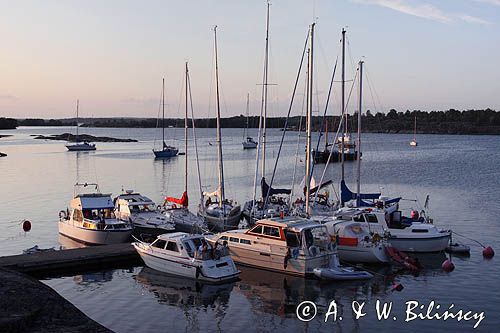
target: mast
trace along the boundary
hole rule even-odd
[[[311,151],[311,129],[312,111],[312,107],[313,77],[313,44],[314,30],[315,22],[310,27],[310,43],[308,53],[309,53],[308,70],[307,98],[307,135],[306,158],[306,172],[305,183],[306,187],[305,204],[305,211],[308,216],[309,214],[310,197],[310,193]]]
[[[328,149],[328,121],[329,120],[325,119],[325,153]]]
[[[220,194],[219,207],[222,207],[222,204],[225,199],[224,186],[223,160],[222,147],[221,137],[220,114],[219,88],[218,65],[217,39],[217,31],[216,33],[217,25],[214,28],[214,38],[215,60],[215,69],[216,91],[216,97],[217,119],[217,133],[218,155],[219,177],[219,188]],[[225,210],[223,210],[224,214],[225,216]]]
[[[249,93],[247,93],[246,113],[246,129],[244,135],[244,141],[245,141],[248,135],[249,123]]]
[[[76,141],[74,142],[79,142],[78,138],[79,136],[79,128],[78,124],[79,118],[79,99],[77,99],[76,114]]]
[[[268,84],[268,55],[269,33],[269,18],[270,4],[268,0],[267,4],[266,27],[266,33],[265,50],[263,86],[262,102],[261,104],[264,110],[262,133],[263,152],[262,155],[262,178],[266,177],[265,176],[266,156],[266,134],[267,112],[267,98],[268,90],[267,92]]]
[[[186,62],[185,65],[185,129],[184,133],[185,145],[185,167],[184,192],[188,193],[187,192],[188,174],[188,153],[187,155],[188,147],[188,72],[189,74],[188,67],[188,62]]]
[[[342,129],[341,152],[341,181],[344,181],[345,176],[344,163],[345,158],[344,154],[345,146],[345,138],[347,122],[345,113],[345,36],[346,32],[345,29],[342,29],[342,47],[341,82],[341,122],[343,122]]]
[[[416,141],[416,134],[417,118],[415,114],[414,123],[414,141]]]
[[[165,93],[165,80],[163,77],[162,82],[162,151],[165,147],[165,128],[164,124],[165,106],[165,101],[164,97]]]
[[[360,195],[360,180],[361,158],[361,125],[362,103],[362,90],[363,68],[363,61],[359,61],[359,105],[358,109],[357,140],[357,173],[356,182],[357,186],[356,207],[360,207],[361,202]]]

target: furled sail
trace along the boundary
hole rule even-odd
[[[269,191],[269,195],[282,194],[290,194],[292,190],[288,189],[282,189],[270,188],[266,181],[264,177],[261,180],[261,185],[262,197],[265,198],[268,194]]]

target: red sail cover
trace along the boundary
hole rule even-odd
[[[173,197],[166,197],[165,201],[172,202],[180,205],[184,207],[187,207],[188,205],[188,198],[187,191],[186,193],[185,191],[180,199]]]

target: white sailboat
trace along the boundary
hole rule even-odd
[[[157,150],[156,151],[153,147],[153,152],[155,156],[155,158],[168,158],[176,156],[178,153],[178,148],[171,146],[166,144],[165,139],[165,80],[163,77],[162,82],[162,148]]]
[[[414,125],[414,134],[413,138],[410,142],[410,146],[415,147],[419,146],[418,145],[418,143],[416,139],[416,133],[417,119],[415,114]]]
[[[220,119],[219,83],[218,70],[217,35],[217,26],[214,26],[214,33],[215,67],[216,95],[217,125],[217,138],[218,160],[218,188],[212,192],[205,192],[203,193],[207,200],[204,204],[200,205],[198,215],[202,217],[207,223],[209,228],[216,231],[219,231],[237,228],[240,220],[241,212],[241,206],[230,200],[226,199],[225,195],[223,157],[222,148],[222,139]]]
[[[257,148],[257,142],[255,142],[253,138],[248,135],[249,123],[249,94],[247,94],[246,114],[246,126],[243,137],[244,141],[242,143],[244,149],[253,149]]]
[[[181,198],[170,197],[166,197],[163,206],[164,212],[163,210],[164,215],[169,222],[174,224],[177,231],[192,233],[200,233],[207,230],[207,225],[201,217],[194,214],[188,209],[188,127],[188,93],[190,96],[190,89],[188,64],[186,61],[185,68],[185,113],[184,134],[185,148],[184,181],[184,191]],[[193,121],[193,132],[194,130],[194,119]]]
[[[96,147],[94,143],[90,143],[86,141],[80,142],[79,139],[79,100],[77,100],[76,111],[76,133],[75,142],[73,143],[69,143],[65,146],[68,150],[69,151],[92,151],[96,150]]]

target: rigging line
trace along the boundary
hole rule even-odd
[[[299,152],[301,135],[302,131],[302,125],[306,100],[306,96],[307,84],[304,84],[304,92],[302,100],[302,104],[301,113],[299,119],[299,124],[298,131],[296,148],[295,157],[295,161],[292,179],[291,190],[291,192],[289,196],[289,208],[291,208],[292,201],[294,193],[295,185],[295,181],[298,162],[298,156]],[[307,83],[307,76],[305,79]]]
[[[161,106],[162,102],[161,103],[163,91],[162,93],[161,91],[160,101],[158,106],[158,110],[156,120],[156,125],[154,138],[154,142],[153,149],[155,149],[156,145],[156,139],[158,134],[159,122],[159,118],[161,110]]]
[[[326,115],[329,105],[331,95],[333,88],[333,83],[337,67],[338,61],[338,55],[333,69],[331,78],[327,97],[326,101],[323,115],[319,132],[319,134],[313,159],[313,164],[311,168],[310,179],[312,179],[313,174],[315,166],[314,162],[318,153],[320,143],[323,133],[323,129],[325,122]],[[320,185],[321,187],[321,182]]]
[[[331,160],[332,154],[333,156],[334,149],[332,148],[329,155],[321,176],[319,185],[320,184],[322,184],[324,180],[324,178],[326,174],[327,168]],[[340,118],[340,122],[336,133],[333,142],[337,142],[339,133],[342,128],[343,130],[343,122],[342,120],[344,116],[344,114],[342,114]],[[353,85],[348,96],[347,103],[349,102],[351,95],[357,76],[357,70],[356,73],[354,80]],[[316,191],[313,201],[314,203],[317,199],[317,196],[319,191]],[[344,109],[344,113],[347,114],[347,105]],[[338,195],[337,198],[339,200]],[[335,194],[337,195],[336,191]]]
[[[282,133],[280,144],[277,155],[273,170],[272,177],[270,181],[269,186],[264,203],[263,209],[266,208],[272,186],[274,180],[277,167],[283,144],[284,139],[287,129],[291,111],[293,106],[294,99],[301,73],[305,55],[306,54],[307,46],[309,39],[309,30],[307,36],[305,40],[303,51],[301,58],[300,63],[295,82],[292,95],[289,106],[287,115],[284,126],[283,135]]]
[[[197,138],[196,133],[195,120],[193,104],[192,96],[191,83],[189,71],[188,70],[186,79],[188,84],[189,100],[190,102],[192,129],[194,144],[197,170],[198,172],[198,179],[200,195],[200,201],[201,209],[203,206],[203,193],[201,177],[199,158],[198,151]],[[187,159],[187,155],[186,153],[186,157]]]

